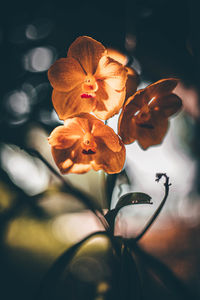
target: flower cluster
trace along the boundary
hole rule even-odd
[[[97,170],[101,169],[108,173],[117,173],[122,170],[125,160],[125,148],[124,144],[129,144],[137,140],[143,149],[147,149],[150,146],[161,143],[167,131],[168,125],[168,118],[179,110],[182,104],[180,98],[176,95],[172,93],[179,80],[173,78],[161,80],[143,89],[136,92],[137,86],[139,82],[137,73],[132,69],[125,66],[125,62],[120,62],[113,55],[111,51],[107,51],[101,43],[87,36],[83,36],[76,39],[69,48],[66,58],[62,58],[56,61],[51,67],[48,72],[48,77],[53,88],[52,99],[54,107],[60,119],[64,121],[64,125],[54,129],[49,138],[49,142],[52,148],[52,153],[55,161],[62,174],[71,173],[84,173],[92,169]],[[108,126],[101,120],[107,120],[119,112],[122,107],[122,111],[119,118],[118,129],[118,135]]]

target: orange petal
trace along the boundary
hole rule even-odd
[[[95,75],[94,73],[94,77],[98,80],[98,79],[103,80],[108,84],[114,89],[118,91],[121,91],[125,86],[127,78],[127,71],[125,67],[121,64],[113,59],[105,55],[100,59]]]
[[[119,112],[124,102],[126,92],[125,89],[120,92],[118,92],[111,88],[106,82],[102,81],[98,81],[98,84],[99,88],[96,93],[96,107],[93,111],[96,116],[101,119],[106,120]]]
[[[125,104],[126,107],[130,102],[134,102],[135,107],[142,107],[143,105],[148,103],[152,98],[158,99],[167,95],[171,94],[172,91],[176,86],[178,84],[179,80],[174,78],[167,78],[169,79],[164,79],[156,82],[150,85],[143,89],[138,90],[137,92],[130,97],[128,99]]]
[[[145,92],[148,94],[149,100],[153,97],[159,98],[170,94],[176,86],[178,84],[179,80],[175,78],[166,78],[168,79],[163,79],[156,82],[150,85],[145,88]]]
[[[72,147],[68,149],[64,149],[60,150],[61,149],[55,149],[53,146],[52,149],[52,154],[55,162],[59,169],[62,174],[73,173],[82,174],[88,172],[92,167],[90,164],[90,162],[86,156],[86,160],[88,161],[84,161],[81,163],[74,162],[74,158],[72,157],[71,157],[74,150],[73,147]],[[76,160],[77,162],[77,157]]]
[[[146,96],[145,89],[141,89],[128,99],[125,104],[119,118],[118,123],[118,134],[121,136],[122,140],[125,144],[129,144],[135,141],[135,137],[136,133],[135,132],[135,127],[132,120],[133,119],[135,114],[140,111],[142,107],[148,103],[148,98],[146,98]]]
[[[82,174],[87,172],[91,169],[92,169],[91,161],[95,160],[94,159],[94,155],[87,155],[82,153],[83,148],[82,150],[81,144],[79,141],[70,148],[66,149],[56,149],[52,146],[52,152],[55,162],[60,170],[62,174],[73,173]]]
[[[68,51],[68,57],[72,57],[79,61],[80,64],[83,68],[87,74],[94,74],[96,70],[99,61],[102,55],[104,54],[105,50],[104,46],[99,42],[87,36],[81,36],[76,39],[71,45]]]
[[[121,150],[118,152],[114,152],[110,150],[104,142],[103,140],[99,139],[96,140],[96,141],[98,145],[98,151],[95,155],[95,159],[90,163],[95,171],[102,169],[109,174],[118,173],[122,170],[125,162],[125,152],[126,154],[125,148],[123,144],[119,139],[119,141],[121,145]]]
[[[129,111],[129,106],[125,107],[120,115],[118,122],[118,133],[120,137],[121,137],[124,144],[129,144],[134,142],[135,141],[136,133],[135,121],[133,121],[133,114],[131,110],[132,106],[133,107],[133,111],[135,110],[135,113],[138,109],[136,106],[136,110],[132,104]]]
[[[92,133],[96,139],[97,138],[98,138],[102,140],[108,148],[114,152],[119,152],[121,149],[122,148],[121,143],[119,138],[116,134],[113,129],[106,125],[101,121],[97,121],[99,122],[95,122],[92,129]]]
[[[96,104],[96,99],[92,97],[90,98],[81,98],[82,90],[81,84],[77,86],[72,90],[66,93],[60,92],[56,90],[53,90],[52,97],[53,104],[56,111],[60,119],[63,120],[75,114],[77,114],[83,112],[91,112],[94,108]]]
[[[128,57],[124,54],[121,52],[117,50],[112,48],[108,48],[107,51],[108,56],[115,60],[116,61],[117,61],[123,65],[126,65],[128,62]]]
[[[143,149],[146,149],[151,146],[160,144],[162,141],[167,132],[168,126],[168,120],[162,114],[158,113],[153,113],[148,123],[152,125],[152,127],[147,125],[146,128],[144,123],[144,126],[138,125],[135,122],[136,130],[136,134],[135,138]]]
[[[130,115],[123,118],[121,118],[119,125],[119,134],[122,138],[122,140],[125,144],[129,144],[137,140],[143,149],[147,149],[149,146],[156,145],[161,143],[167,131],[168,127],[168,121],[166,117],[162,113],[158,112],[153,112],[150,119],[146,123],[142,124],[138,124],[135,119],[130,117]]]
[[[174,94],[171,94],[157,99],[156,99],[148,106],[152,109],[159,110],[161,110],[163,114],[164,113],[166,117],[168,117],[174,114],[181,109],[182,105],[182,101],[181,100],[178,96]]]
[[[69,58],[62,58],[56,61],[50,68],[48,72],[48,77],[51,84],[55,89],[62,92],[66,92],[70,90],[71,90],[78,85],[78,84],[83,82],[86,75],[78,61],[71,57]]]
[[[70,121],[67,126],[59,126],[53,130],[48,140],[52,147],[56,148],[57,149],[65,149],[70,147],[81,138],[83,134],[81,128],[75,121],[75,120],[70,119]]]
[[[83,174],[91,170],[92,168],[91,164],[85,164],[77,163],[73,165],[70,169],[68,173],[70,172],[71,173],[79,174]]]

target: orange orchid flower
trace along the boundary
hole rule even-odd
[[[122,64],[109,57],[104,46],[99,42],[87,36],[81,36],[74,41],[69,48],[66,58],[62,58],[56,61],[51,67],[48,72],[48,77],[50,82],[54,89],[52,96],[53,105],[60,119],[64,120],[72,115],[84,112],[92,112],[99,118],[105,120],[118,113],[124,102],[126,91],[127,70]]]
[[[121,136],[122,140],[125,144],[129,144],[137,140],[140,145],[144,150],[153,145],[156,145],[161,143],[167,131],[168,127],[168,118],[172,115],[176,113],[182,106],[182,102],[180,98],[176,95],[172,93],[173,89],[177,86],[178,80],[174,78],[170,78],[168,79],[164,79],[150,85],[144,89],[137,91],[134,95],[129,98],[125,104],[122,112],[119,119],[118,128],[119,135]]]
[[[98,170],[103,170],[108,173],[117,173],[122,170],[125,160],[125,148],[121,140],[109,126],[103,124],[103,122],[91,115],[86,113],[82,113],[66,120],[64,126],[59,126],[53,130],[49,138],[49,142],[52,147],[52,153],[55,161],[62,174],[71,173],[77,173],[81,174],[87,172],[91,169]]]

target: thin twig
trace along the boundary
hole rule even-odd
[[[140,234],[133,240],[136,241],[136,242],[140,240],[150,227],[156,219],[159,214],[161,211],[167,199],[169,192],[169,185],[170,187],[171,183],[169,183],[169,177],[165,174],[167,173],[160,173],[156,174],[156,181],[159,182],[162,177],[166,177],[164,178],[166,179],[164,184],[165,190],[165,194],[163,199],[161,203],[156,211]]]

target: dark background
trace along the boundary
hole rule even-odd
[[[1,76],[0,93],[0,152],[4,151],[6,145],[11,145],[12,150],[27,147],[27,136],[32,128],[37,126],[48,134],[60,123],[52,113],[51,93],[52,89],[47,78],[47,71],[51,64],[58,58],[66,56],[69,45],[80,35],[88,35],[101,42],[107,47],[113,47],[127,54],[130,59],[139,63],[141,72],[141,81],[153,82],[166,77],[179,77],[185,88],[194,89],[199,97],[200,81],[200,1],[157,0],[135,1],[122,1],[118,3],[114,1],[81,1],[12,1],[8,0],[1,3],[0,18],[0,72]],[[0,234],[1,247],[0,252],[0,299],[31,299],[36,292],[41,280],[51,264],[66,247],[65,243],[56,243],[52,236],[44,228],[52,216],[40,205],[39,201],[49,189],[55,189],[55,183],[51,184],[51,175],[49,175],[50,187],[41,193],[28,194],[23,188],[23,184],[18,185],[6,168],[1,155],[0,189],[1,187]],[[190,258],[193,262],[191,267],[192,276],[182,276],[191,289],[200,294],[197,286],[200,279],[198,268],[199,232],[197,227],[194,232],[184,228],[185,236],[181,237],[182,244],[190,243],[194,253],[190,250]],[[199,167],[199,114],[192,115],[189,110],[184,117],[189,124],[187,146],[191,155],[195,158]],[[12,239],[18,235],[21,242],[27,239],[33,240],[33,244],[29,243],[28,249],[22,246],[18,248]],[[198,199],[199,185],[199,171],[197,171],[197,180],[192,184]],[[34,244],[39,245],[36,252],[29,251]],[[156,254],[162,258],[158,242]],[[30,225],[30,231],[24,235],[23,230]],[[43,252],[44,245],[43,241],[48,235],[46,248]],[[187,262],[187,250],[181,263]],[[16,228],[9,238],[10,227]],[[196,112],[200,109],[197,101],[195,108]],[[170,235],[171,244],[176,243]],[[181,224],[177,231],[178,236],[181,230]],[[33,176],[30,169],[29,177]],[[56,250],[51,253],[51,247]],[[175,256],[180,257],[179,251]],[[26,222],[29,218],[32,223]],[[16,161],[13,161],[13,169]]]

